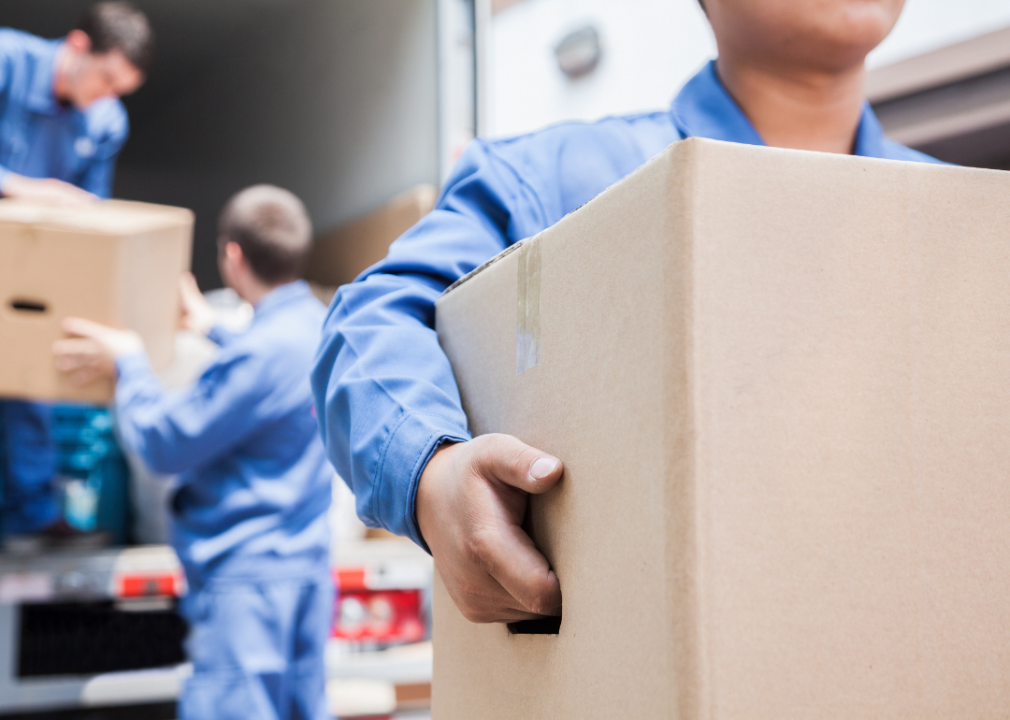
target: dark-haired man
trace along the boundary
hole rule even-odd
[[[134,93],[143,83],[153,55],[153,34],[143,13],[124,2],[104,2],[92,6],[63,40],[46,40],[11,29],[0,29],[0,154],[0,191],[4,196],[61,202],[75,202],[110,195],[115,159],[128,135],[128,119],[119,97]]]
[[[446,287],[506,247],[547,228],[678,140],[695,135],[733,142],[927,162],[932,159],[888,140],[863,97],[864,58],[892,30],[904,0],[703,0],[718,44],[718,57],[685,85],[668,109],[643,115],[561,125],[516,139],[473,142],[460,158],[433,212],[393,244],[387,258],[337,294],[327,320],[313,379],[321,427],[334,465],[356,494],[358,512],[367,523],[383,526],[428,547],[449,593],[468,619],[479,621],[510,621],[558,612],[562,600],[558,579],[522,527],[528,493],[548,491],[562,476],[561,461],[506,435],[470,438],[453,373],[433,330],[435,300]]]
[[[115,160],[128,135],[128,119],[119,97],[135,92],[143,82],[153,53],[153,36],[146,17],[126,2],[107,2],[93,5],[69,34],[61,40],[47,40],[11,29],[0,29],[0,195],[53,203],[79,203],[110,196]],[[74,534],[61,518],[51,485],[56,468],[56,450],[50,434],[50,407],[43,404],[15,401],[0,402],[0,443],[6,454],[3,530],[12,536],[40,533],[53,540]]]
[[[293,194],[272,186],[254,186],[234,196],[222,212],[219,227],[219,267],[225,283],[256,308],[250,329],[234,336],[213,327],[213,314],[189,277],[183,284],[184,324],[221,344],[220,353],[192,387],[166,394],[151,369],[139,336],[79,319],[66,319],[65,331],[75,337],[55,343],[56,365],[82,384],[102,375],[117,375],[115,407],[121,441],[157,472],[180,475],[171,502],[173,543],[185,569],[190,588],[182,607],[192,631],[187,645],[195,673],[187,682],[179,707],[182,719],[325,719],[323,650],[332,622],[333,587],[329,572],[327,519],[333,474],[317,432],[308,377],[325,310],[299,277],[311,243],[311,226],[303,205]]]

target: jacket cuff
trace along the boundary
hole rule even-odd
[[[227,330],[219,324],[215,323],[207,333],[206,337],[219,346],[224,346],[233,339],[235,333]]]
[[[147,354],[143,351],[139,351],[124,355],[116,359],[117,378],[121,380],[127,380],[135,376],[139,373],[153,373]]]
[[[377,492],[372,495],[372,516],[393,533],[407,536],[426,551],[430,551],[421,534],[415,515],[415,503],[418,483],[422,473],[435,450],[445,442],[465,442],[471,438],[466,428],[461,428],[454,420],[442,416],[422,413],[409,413],[402,416],[389,435],[381,453],[376,473]],[[384,516],[382,509],[391,509],[396,514],[392,517]]]

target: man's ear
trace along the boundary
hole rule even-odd
[[[80,54],[85,54],[90,52],[92,44],[89,36],[83,30],[75,29],[69,32],[65,40],[68,47]]]
[[[237,267],[245,267],[247,263],[244,257],[244,254],[240,246],[236,242],[230,241],[225,243],[224,248],[224,254],[228,261]]]

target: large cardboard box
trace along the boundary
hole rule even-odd
[[[447,292],[436,306],[439,337],[452,362],[473,433],[507,432],[564,460],[567,470],[557,490],[531,503],[531,529],[562,583],[563,614],[558,635],[513,634],[503,625],[475,625],[464,619],[437,583],[434,610],[434,716],[439,720],[574,718],[796,719],[823,718],[998,718],[1010,712],[1010,189],[1010,174],[753,147],[693,139],[675,145],[557,225],[503,254]]]
[[[60,208],[2,199],[0,211],[0,396],[48,400],[107,402],[113,398],[113,382],[99,381],[78,387],[54,368],[52,342],[64,336],[59,325],[64,317],[79,316],[108,325],[136,330],[142,337],[155,369],[165,367],[172,362],[175,329],[178,319],[178,285],[180,274],[189,268],[192,240],[193,216],[190,210],[126,201],[107,201],[80,208]]]

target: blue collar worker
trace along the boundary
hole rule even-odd
[[[143,82],[151,60],[154,37],[144,14],[122,1],[96,4],[85,12],[76,27],[63,40],[47,40],[11,29],[0,29],[0,195],[52,203],[79,203],[110,196],[115,160],[128,134],[128,118],[119,97],[135,92]],[[47,536],[57,539],[71,534],[70,528],[61,520],[51,485],[56,469],[56,451],[50,435],[50,409],[46,404],[6,401],[0,403],[0,451],[5,456],[3,522],[5,533],[21,535],[46,531]]]
[[[312,378],[320,424],[331,460],[355,493],[358,513],[367,524],[382,526],[429,548],[448,591],[465,616],[476,621],[510,621],[559,612],[561,596],[557,578],[522,528],[527,492],[545,492],[560,478],[562,462],[507,436],[470,437],[452,370],[433,329],[435,301],[446,287],[513,243],[546,229],[679,139],[697,136],[732,142],[861,155],[903,161],[932,162],[929,157],[888,140],[863,97],[864,56],[889,33],[902,9],[903,0],[705,0],[704,7],[715,34],[720,55],[685,85],[667,110],[588,123],[567,123],[515,139],[474,141],[459,159],[433,211],[392,245],[386,258],[339,291],[329,311]]]
[[[304,281],[297,280],[311,244],[311,225],[302,203],[293,194],[273,186],[252,186],[233,197],[220,215],[219,265],[225,283],[256,308],[250,329],[236,336],[213,327],[213,314],[188,275],[183,282],[184,325],[222,344],[219,354],[193,385],[173,393],[165,392],[151,368],[138,335],[78,319],[67,319],[63,327],[72,337],[55,344],[56,364],[78,383],[116,373],[115,409],[121,442],[157,472],[180,475],[171,503],[173,545],[185,568],[189,589],[181,609],[190,626],[188,653],[194,669],[179,703],[183,720],[265,718],[326,718],[323,650],[331,629],[334,589],[330,574],[328,516],[334,472],[325,456],[314,415],[309,375],[325,311]]]

